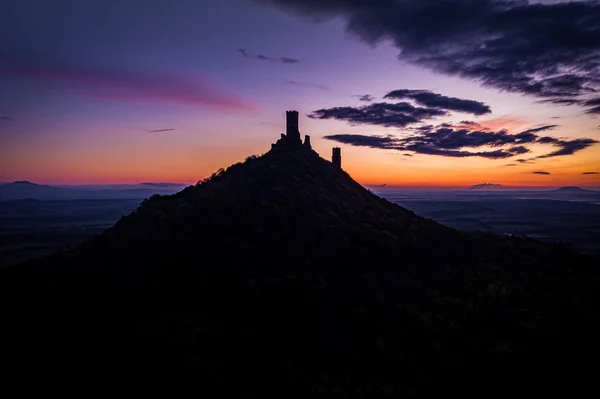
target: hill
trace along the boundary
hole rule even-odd
[[[0,184],[0,201],[8,201],[29,199],[44,200],[70,200],[93,199],[143,199],[156,193],[161,194],[171,194],[185,187],[185,185],[170,183],[149,183],[114,185],[61,186],[42,185],[26,181],[17,181],[10,183]]]
[[[102,375],[103,386],[112,380],[108,374],[143,375],[146,387],[154,376],[192,379],[199,393],[253,397],[274,391],[285,397],[420,397],[458,393],[464,396],[500,396],[513,392],[536,394],[557,393],[561,383],[571,394],[582,387],[598,352],[600,272],[597,261],[580,254],[563,244],[545,244],[534,240],[461,233],[428,220],[376,196],[354,181],[349,175],[308,148],[282,143],[261,157],[251,157],[173,195],[151,197],[112,228],[74,250],[56,254],[46,259],[0,270],[0,300],[11,305],[5,313],[3,333],[13,356],[3,356],[13,371],[74,376]]]
[[[0,200],[7,200],[31,198],[50,197],[59,197],[64,194],[64,189],[58,187],[54,187],[46,185],[42,185],[26,181],[17,181],[0,185]]]
[[[580,187],[574,186],[566,186],[553,190],[554,193],[573,194],[585,194],[589,193],[592,194],[596,194],[597,192],[598,191],[584,189]]]
[[[499,184],[487,183],[483,183],[481,184],[477,184],[470,187],[471,190],[492,189],[501,188],[501,185]]]

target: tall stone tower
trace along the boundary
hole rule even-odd
[[[302,143],[301,139],[298,124],[299,126],[298,119],[298,112],[293,110],[294,111],[286,111],[286,135],[288,140],[290,144],[295,145],[301,145]]]
[[[336,166],[340,168],[341,168],[341,148],[337,147],[333,147],[332,152],[332,163]]]

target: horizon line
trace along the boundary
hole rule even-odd
[[[147,180],[132,182],[112,182],[100,183],[96,182],[84,183],[63,183],[38,181],[22,179],[20,180],[4,181],[0,181],[0,184],[7,184],[26,181],[33,184],[53,186],[70,187],[95,186],[99,187],[106,186],[132,186],[146,184],[167,184],[185,186],[195,185],[200,180],[180,182],[182,181],[151,181]],[[408,189],[469,189],[484,183],[479,183],[468,185],[436,185],[426,184],[420,185],[410,184],[406,185],[398,184],[380,184],[372,183],[368,184],[358,183],[365,188],[385,188]],[[500,186],[488,189],[483,188],[482,191],[500,191],[504,189],[553,189],[572,186],[600,190],[600,184],[594,185],[567,184],[563,185],[545,185],[541,186],[533,185],[504,185],[500,184]]]

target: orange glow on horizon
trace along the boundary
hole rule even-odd
[[[28,158],[19,155],[24,152],[19,143],[13,144],[15,151],[7,151],[8,156],[0,159],[0,181],[28,180],[39,184],[132,184],[144,182],[169,182],[181,184],[193,184],[219,169],[244,160],[249,155],[265,153],[275,138],[268,133],[258,131],[254,136],[235,141],[230,140],[200,143],[195,135],[177,136],[178,140],[168,135],[155,135],[145,136],[142,142],[136,134],[115,136],[113,140],[99,139],[95,141],[77,136],[69,137],[69,141],[57,146],[55,138],[42,139],[31,145],[26,142]],[[589,187],[600,187],[600,175],[593,174],[583,175],[584,172],[600,172],[600,159],[596,145],[571,156],[539,159],[532,163],[519,163],[512,159],[493,160],[474,157],[456,158],[417,154],[407,155],[397,151],[342,145],[342,166],[355,180],[364,185],[381,185],[411,187],[435,187],[462,188],[483,183],[492,183],[510,187],[554,187],[570,185]],[[331,160],[331,149],[336,143],[313,136],[313,147],[324,159]],[[534,147],[528,159],[547,152],[550,147]],[[534,171],[546,171],[548,175],[536,175]]]

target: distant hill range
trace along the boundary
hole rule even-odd
[[[478,184],[474,185],[469,188],[471,190],[492,189],[500,188],[503,187],[499,184],[488,183],[484,183],[482,184]]]
[[[185,185],[170,183],[146,183],[126,185],[99,186],[54,186],[37,184],[27,181],[15,181],[15,182],[0,184],[0,201],[28,199],[47,200],[84,199],[112,199],[116,198],[131,199],[143,199],[155,194],[171,194],[183,189]]]
[[[584,189],[580,187],[574,186],[566,186],[553,190],[554,193],[565,194],[599,194],[600,192],[595,190]]]
[[[177,183],[161,182],[157,183],[151,182],[145,182],[139,184],[144,186],[159,187],[181,187],[182,185]]]
[[[174,374],[180,379],[190,378],[197,390],[207,396],[262,397],[271,392],[280,397],[365,397],[370,398],[472,396],[506,397],[516,393],[542,396],[560,391],[561,382],[570,395],[596,383],[590,366],[600,356],[600,266],[597,260],[576,252],[567,245],[478,233],[461,233],[424,218],[367,191],[343,170],[300,143],[297,125],[287,126],[297,132],[293,140],[283,137],[267,154],[233,165],[173,195],[153,195],[106,232],[75,249],[0,271],[0,302],[3,306],[4,360],[11,370],[25,370],[29,379],[41,374],[100,376],[103,387],[108,383],[107,372],[144,376],[145,386]]]

